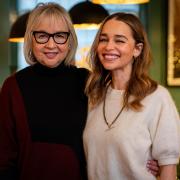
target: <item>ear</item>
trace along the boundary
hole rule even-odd
[[[135,45],[134,54],[135,59],[136,58],[141,54],[143,47],[143,43],[138,43]]]
[[[71,49],[71,44],[69,42],[68,48]]]

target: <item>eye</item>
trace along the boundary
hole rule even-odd
[[[108,40],[108,39],[107,35],[102,33],[99,37],[99,42],[107,42]]]
[[[108,39],[104,37],[100,37],[99,40],[99,42],[107,42],[108,40]]]
[[[65,38],[66,39],[67,38],[67,34],[65,33],[57,33],[56,35],[55,33],[55,38]]]
[[[38,33],[36,34],[37,38],[42,39],[47,38],[49,36],[45,33]]]
[[[115,42],[118,43],[125,43],[125,41],[121,39],[115,39]]]

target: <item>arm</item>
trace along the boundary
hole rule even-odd
[[[160,180],[176,180],[176,165],[174,164],[172,165],[168,165],[160,166]]]
[[[160,169],[161,179],[164,179],[166,176],[166,180],[167,179],[169,171],[172,171],[174,167],[176,169],[176,164],[178,164],[180,155],[180,121],[179,117],[178,112],[173,101],[173,100],[167,90],[161,88],[161,92],[160,90],[158,94],[159,103],[156,104],[156,115],[154,112],[154,118],[151,123],[150,130],[150,132],[152,140],[152,156],[153,158],[158,160],[158,163],[161,168]],[[172,173],[172,176],[176,176],[176,171],[175,169],[175,173]]]
[[[13,117],[12,110],[11,98],[12,96],[10,92],[10,89],[14,88],[9,85],[12,84],[6,81],[3,86],[0,92],[0,179],[2,180],[6,180],[6,179],[10,180],[11,179],[15,179],[16,174],[17,170],[16,171],[17,165],[16,167],[17,151],[17,146],[15,138],[14,129]]]

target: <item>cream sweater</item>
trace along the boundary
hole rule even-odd
[[[88,176],[89,180],[152,180],[156,179],[152,174],[147,171],[146,166],[147,160],[152,159],[157,159],[160,165],[177,164],[180,156],[180,119],[174,103],[168,91],[163,86],[158,86],[157,90],[145,98],[142,102],[144,106],[143,111],[139,112],[135,112],[131,110],[124,110],[115,123],[109,131],[103,117],[103,108],[102,103],[91,111],[89,113],[85,130],[83,135],[84,145],[87,160]],[[105,111],[108,122],[112,121],[118,113],[122,105],[122,101],[123,91],[113,89],[109,87],[106,98],[106,104]]]

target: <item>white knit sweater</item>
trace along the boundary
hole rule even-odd
[[[157,90],[145,98],[142,102],[144,106],[143,111],[139,112],[135,112],[131,110],[124,110],[115,123],[109,131],[103,117],[103,108],[102,103],[97,107],[91,111],[89,113],[85,130],[83,135],[84,145],[87,160],[88,176],[89,180],[152,180],[156,179],[152,174],[147,171],[146,166],[147,160],[152,159],[157,159],[160,165],[177,164],[180,156],[180,119],[174,103],[168,91],[163,86],[158,86]],[[113,89],[109,87],[106,98],[106,105],[105,110],[108,122],[112,121],[118,113],[122,105],[122,101],[123,91]]]

